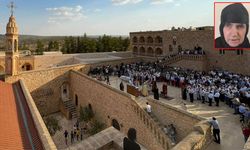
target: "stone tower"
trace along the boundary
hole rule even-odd
[[[18,27],[16,23],[15,16],[14,18],[13,12],[12,12],[7,25],[6,30],[6,44],[7,48],[5,54],[5,71],[6,75],[16,75],[18,72],[19,53],[18,50]]]

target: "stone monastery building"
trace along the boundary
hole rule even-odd
[[[170,149],[177,150],[205,149],[211,141],[211,129],[204,119],[185,111],[149,98],[147,100],[155,111],[156,116],[160,122],[158,122],[144,110],[138,102],[136,98],[125,92],[118,90],[86,75],[90,69],[98,66],[109,65],[118,65],[121,63],[129,63],[141,61],[155,61],[177,53],[183,50],[192,50],[196,46],[201,48],[205,55],[177,55],[166,61],[166,65],[175,66],[197,70],[207,71],[214,68],[223,69],[242,74],[250,75],[250,51],[237,50],[233,51],[217,50],[213,48],[213,27],[201,27],[194,30],[171,30],[140,32],[131,32],[130,35],[131,42],[130,51],[126,52],[117,52],[84,54],[64,54],[58,53],[39,56],[27,55],[29,56],[19,54],[18,47],[18,27],[14,16],[11,14],[6,29],[6,41],[7,47],[4,55],[0,56],[0,72],[2,81],[0,81],[0,130],[2,131],[0,135],[0,149],[57,149],[57,148],[48,131],[44,122],[43,117],[60,111],[66,118],[70,119],[79,116],[79,112],[80,106],[91,106],[97,119],[102,122],[108,127],[115,126],[114,133],[109,136],[105,136],[100,139],[97,138],[89,144],[83,141],[84,148],[79,146],[79,149],[94,149],[105,150],[111,147],[114,149],[122,149],[122,140],[129,128],[135,128],[137,131],[137,141],[144,149],[153,150],[166,150]],[[177,131],[177,145],[172,145],[169,138],[163,131],[161,124],[166,124],[173,123]],[[73,112],[65,104],[70,103],[75,108]],[[124,136],[120,139],[115,136],[120,134]],[[114,139],[109,141],[104,139]]]

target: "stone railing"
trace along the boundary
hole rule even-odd
[[[149,98],[147,100],[150,104],[152,107],[153,112],[155,112],[157,118],[160,119],[161,123],[167,124],[174,123],[172,124],[178,123],[176,126],[177,134],[180,133],[177,136],[177,141],[180,141],[177,145],[173,147],[173,150],[196,150],[205,149],[210,143],[212,139],[211,127],[210,126],[208,122],[203,118],[185,111],[174,107],[172,106]],[[161,108],[167,110],[165,114]],[[185,120],[187,124],[182,124],[183,120]],[[174,118],[173,114],[177,114]],[[161,115],[161,117],[159,116],[157,115]],[[169,119],[164,119],[167,118]]]
[[[160,63],[162,63],[166,65],[168,65],[179,61],[183,59],[187,60],[202,61],[206,60],[206,55],[199,55],[183,54],[175,54],[177,55],[167,58],[169,57],[165,57],[165,60]]]
[[[170,139],[167,136],[162,129],[148,113],[138,104],[136,100],[135,101],[137,105],[134,105],[132,106],[134,111],[136,114],[143,122],[152,133],[155,137],[159,143],[163,148],[164,149],[168,150],[169,149],[172,147]]]
[[[57,149],[53,141],[45,124],[40,114],[38,109],[37,108],[35,103],[29,92],[29,91],[26,86],[22,80],[19,80],[21,88],[22,88],[23,93],[25,97],[29,108],[31,112],[32,118],[33,119],[37,130],[42,143],[45,149],[48,150]]]
[[[194,126],[193,131],[187,136],[179,143],[171,150],[197,150],[206,149],[208,145],[212,142],[212,137],[211,128],[207,121],[202,121],[198,123]]]

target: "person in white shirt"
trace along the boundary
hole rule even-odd
[[[214,95],[212,91],[208,94],[209,104],[209,106],[212,106],[212,101],[214,97]]]
[[[148,102],[146,102],[147,106],[146,107],[147,113],[151,114],[150,113],[152,112],[151,105],[150,106]]]
[[[213,128],[213,133],[215,140],[216,143],[220,144],[220,130],[218,122],[216,118],[214,117],[212,117],[212,120],[208,121],[211,125]]]
[[[217,91],[216,90],[214,97],[216,104],[216,106],[219,106],[219,100],[220,102],[219,96],[220,98],[220,93]]]

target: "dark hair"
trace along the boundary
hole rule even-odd
[[[211,118],[214,120],[216,120],[216,118],[214,117]]]
[[[127,135],[128,137],[131,141],[135,141],[136,139],[136,130],[134,128],[130,128],[128,131]]]

